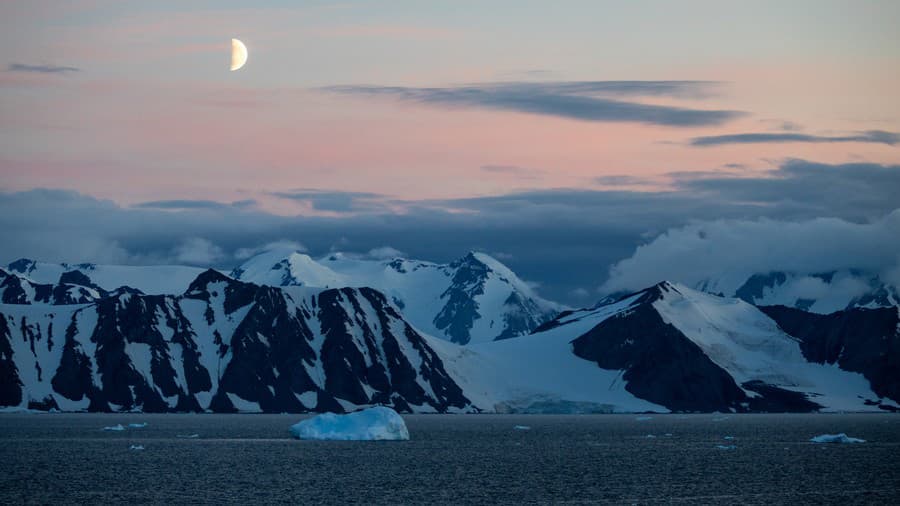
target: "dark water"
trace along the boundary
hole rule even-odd
[[[202,415],[0,414],[0,504],[33,503],[294,503],[413,504],[508,503],[654,503],[665,502],[734,504],[861,503],[900,504],[900,415],[656,415],[640,422],[635,415],[558,416],[468,415],[405,416],[413,440],[406,442],[313,442],[288,439],[287,427],[301,418],[295,415]],[[834,431],[869,440],[863,444],[810,444],[809,437]],[[148,427],[112,433],[100,430],[103,426],[147,421]],[[175,436],[197,433],[199,439],[180,439]],[[129,445],[144,445],[144,451],[129,450]],[[514,425],[527,425],[531,430],[514,430]],[[735,449],[717,449],[717,445],[735,445]]]

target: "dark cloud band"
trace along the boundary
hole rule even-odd
[[[633,254],[635,248],[668,230],[696,221],[767,218],[791,221],[828,216],[862,223],[883,216],[900,206],[900,165],[857,164],[831,165],[792,159],[769,173],[753,177],[713,173],[677,178],[672,191],[579,190],[575,189],[537,190],[496,196],[405,202],[381,201],[377,194],[302,189],[280,193],[281,198],[312,201],[317,208],[338,211],[338,216],[278,216],[262,212],[258,207],[238,208],[222,202],[223,209],[209,212],[209,204],[190,204],[186,201],[159,201],[129,208],[69,191],[39,190],[0,194],[0,227],[11,240],[0,241],[0,264],[25,256],[51,261],[126,263],[170,263],[184,257],[186,245],[196,246],[190,250],[207,252],[225,269],[239,263],[239,251],[249,251],[276,240],[300,241],[314,255],[324,255],[333,248],[362,253],[388,245],[412,257],[447,262],[473,249],[514,253],[506,263],[525,278],[541,283],[541,294],[563,301],[584,302],[571,298],[574,289],[599,286],[606,279],[608,266]],[[354,212],[368,203],[384,206],[372,211]],[[167,211],[179,205],[182,212]]]
[[[80,71],[80,69],[75,67],[67,66],[41,65],[33,65],[18,63],[12,63],[8,65],[7,70],[13,72],[27,72],[40,73],[61,74]]]
[[[609,97],[642,96],[701,97],[707,95],[715,83],[696,81],[592,81],[588,82],[563,82],[541,83],[517,82],[426,88],[379,86],[334,86],[321,89],[334,93],[384,98],[452,108],[475,108],[501,110],[559,117],[590,122],[632,122],[674,127],[689,127],[719,125],[745,114],[737,111],[723,110],[707,110],[639,103]]]
[[[900,144],[900,134],[877,130],[872,130],[844,136],[821,136],[787,132],[783,133],[749,133],[698,137],[691,139],[690,145],[702,147],[735,144],[786,143],[796,142],[801,143],[843,143],[847,142],[876,143],[892,145]]]

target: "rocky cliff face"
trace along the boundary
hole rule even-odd
[[[238,282],[210,269],[199,276],[182,296],[116,294],[85,305],[54,306],[0,305],[0,377],[4,378],[0,404],[96,411],[142,410],[149,412],[212,410],[218,412],[251,411],[275,412],[342,411],[372,404],[386,404],[402,411],[429,412],[463,411],[473,409],[428,343],[397,312],[384,296],[373,289],[283,289]]]
[[[900,401],[900,308],[895,307],[870,309],[855,308],[824,315],[816,314],[782,306],[770,306],[759,308],[778,323],[779,327],[799,340],[802,352],[810,362],[836,365],[844,370],[860,373],[871,383],[873,391],[880,396]],[[888,405],[884,405],[884,409],[894,409]]]

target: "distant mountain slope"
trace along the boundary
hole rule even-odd
[[[777,411],[862,410],[895,407],[900,398],[874,394],[873,386],[862,374],[808,361],[796,339],[782,331],[774,321],[757,308],[740,300],[714,296],[669,283],[661,283],[651,288],[626,297],[618,302],[593,309],[565,313],[537,330],[531,338],[571,342],[573,354],[611,373],[608,381],[582,386],[595,389],[599,399],[606,390],[626,393],[674,411]],[[524,374],[530,374],[531,365],[519,365]],[[557,374],[565,374],[567,363],[561,363]],[[481,346],[472,350],[481,353]],[[506,343],[492,343],[499,347]]]
[[[64,274],[75,272],[83,274],[90,283],[109,292],[124,286],[138,290],[143,293],[152,295],[175,294],[183,293],[190,283],[206,269],[197,267],[171,265],[145,266],[106,265],[84,263],[80,264],[54,263],[39,262],[23,258],[10,263],[6,270],[35,284],[56,285]]]
[[[233,280],[211,269],[197,277],[182,296],[120,294],[86,305],[0,305],[0,405],[99,411],[230,411],[269,412],[342,411],[382,403],[403,411],[428,412],[465,411],[473,408],[426,340],[407,324],[380,292],[367,288],[320,289],[263,287]]]
[[[442,264],[398,258],[390,260],[376,260],[362,259],[342,254],[334,254],[317,261],[304,254],[291,251],[276,250],[259,254],[231,273],[234,278],[272,286],[307,286],[330,287],[341,286],[372,287],[388,295],[413,325],[427,333],[461,344],[484,342],[524,335],[555,315],[565,307],[541,298],[524,282],[500,262],[483,253],[471,253],[449,264]]]

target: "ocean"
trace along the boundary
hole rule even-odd
[[[139,414],[1,414],[0,419],[0,503],[261,504],[587,504],[706,503],[729,504],[900,504],[900,414],[719,415],[405,415],[412,440],[405,442],[325,442],[291,440],[287,429],[306,415]],[[813,444],[808,441],[816,435],[842,432],[867,441],[859,444]],[[122,432],[101,430],[118,423],[126,427]],[[126,426],[147,423],[140,428]]]

